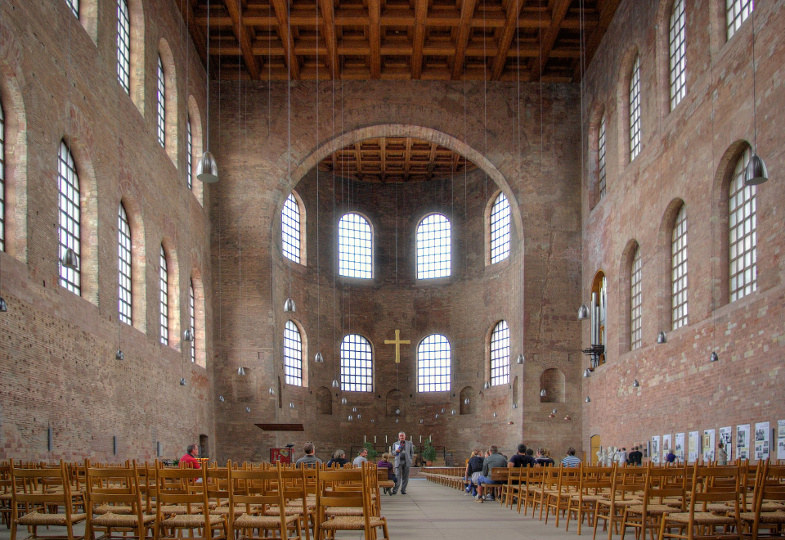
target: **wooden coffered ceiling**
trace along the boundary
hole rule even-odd
[[[209,0],[173,0],[180,10],[202,59],[206,61],[209,16],[211,78],[266,80],[403,80],[464,80],[577,82],[600,42],[617,8],[619,0]],[[585,60],[581,62],[582,48]]]
[[[367,139],[346,147],[334,153],[320,162],[319,170],[323,172],[334,173],[338,176],[373,183],[405,183],[447,178],[477,168],[474,164],[451,150],[435,143],[413,138],[400,138],[389,137],[381,138]]]

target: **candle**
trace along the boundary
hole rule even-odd
[[[388,437],[389,436],[385,435],[385,444],[389,443],[388,442]]]
[[[377,437],[378,436],[374,435],[374,445],[377,441]]]
[[[422,435],[420,435],[419,438],[419,442],[422,443]]]
[[[366,443],[367,442],[366,437],[366,435],[364,435],[364,443]]]

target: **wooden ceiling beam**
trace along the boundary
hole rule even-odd
[[[338,68],[338,59],[336,41],[334,17],[334,4],[332,0],[318,0],[321,18],[323,21],[322,32],[327,50],[326,57],[326,64],[333,80],[337,80],[340,76]]]
[[[252,80],[259,80],[259,67],[256,58],[253,53],[250,39],[248,29],[244,27],[241,0],[226,0],[226,7],[233,24],[232,27],[239,44],[248,74]]]
[[[294,53],[294,45],[292,36],[289,28],[288,11],[288,5],[287,0],[271,0],[278,24],[278,33],[284,48],[286,50],[285,59],[290,80],[299,80],[299,71],[298,60]]]
[[[206,18],[204,25],[200,25],[197,21],[189,0],[175,0],[182,17],[186,24],[186,27],[189,29],[193,43],[202,61],[203,65],[206,65],[206,34],[202,30],[202,26],[206,26]]]
[[[491,71],[491,80],[499,80],[505,65],[511,43],[514,36],[518,28],[518,20],[520,12],[525,3],[525,0],[509,0],[507,7],[507,17],[505,26],[499,39],[498,51],[494,59]]]
[[[465,52],[470,34],[470,26],[475,9],[477,0],[462,0],[460,22],[458,27],[458,31],[455,42],[456,51],[453,60],[452,80],[459,80],[463,72],[463,65],[465,58]]]
[[[420,79],[422,74],[423,50],[425,39],[426,20],[428,12],[428,0],[415,0],[415,14],[412,57],[411,58],[411,73],[412,79]]]
[[[541,44],[541,54],[532,60],[532,64],[531,73],[538,79],[541,77],[550,54],[557,37],[563,21],[572,0],[557,0],[554,6],[550,19],[550,25],[542,39]]]
[[[381,59],[380,48],[381,44],[380,13],[381,8],[380,4],[380,0],[368,0],[369,22],[368,34],[370,51],[370,56],[369,60],[371,75],[371,79],[378,79],[381,72]]]

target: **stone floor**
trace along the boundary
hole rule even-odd
[[[570,523],[570,532],[565,532],[563,524],[556,530],[551,519],[547,525],[535,519],[524,517],[493,502],[478,504],[470,497],[454,489],[445,487],[429,482],[423,478],[411,478],[406,495],[398,494],[394,496],[382,495],[382,514],[387,517],[390,537],[394,540],[486,540],[490,538],[494,540],[564,540],[575,537],[575,522]],[[10,540],[9,531],[4,526],[0,528],[0,540]],[[362,538],[362,533],[338,534],[338,538]],[[584,528],[582,538],[592,538],[592,528]],[[24,540],[27,534],[19,534],[17,540]],[[598,538],[606,539],[608,534],[598,534]],[[80,526],[79,533],[84,530]]]

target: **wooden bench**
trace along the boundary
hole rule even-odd
[[[422,469],[422,474],[430,481],[460,490],[464,489],[464,481],[465,467],[426,467]]]

